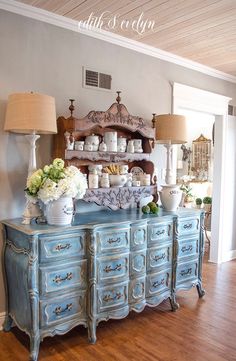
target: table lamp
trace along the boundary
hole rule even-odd
[[[179,204],[182,192],[179,191],[177,186],[175,177],[173,177],[173,173],[171,167],[172,153],[174,144],[182,144],[187,142],[187,130],[186,121],[185,117],[181,115],[169,114],[164,114],[162,115],[154,116],[154,124],[156,132],[155,135],[156,143],[162,144],[166,147],[167,155],[166,171],[165,180],[166,185],[162,185],[162,190],[160,193],[161,200],[164,207],[167,210],[173,211],[176,210]]]
[[[8,100],[4,129],[6,131],[10,131],[10,132],[26,134],[26,137],[30,144],[29,162],[28,171],[28,178],[36,169],[36,141],[40,138],[40,134],[52,134],[57,133],[55,101],[53,97],[47,95],[35,93],[17,93],[9,95]],[[37,203],[27,200],[25,209],[23,215],[23,224],[29,224],[32,218],[39,217],[43,215]]]

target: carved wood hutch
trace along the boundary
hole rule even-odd
[[[153,181],[154,165],[150,160],[150,156],[154,139],[154,130],[150,121],[150,125],[140,117],[130,115],[125,105],[121,104],[119,92],[115,103],[113,103],[107,111],[90,111],[87,116],[81,119],[75,118],[73,115],[74,107],[72,98],[70,107],[69,107],[71,114],[69,118],[59,117],[57,121],[58,128],[58,132],[54,137],[54,143],[53,156],[63,158],[67,165],[73,165],[79,167],[83,173],[88,174],[88,167],[92,164],[101,164],[104,166],[111,164],[128,164],[130,170],[135,169],[141,169],[145,174],[150,174],[152,182],[151,186],[143,186],[99,188],[98,189],[92,188],[87,190],[83,200],[87,202],[94,202],[99,205],[107,206],[114,210],[121,208],[127,208],[133,203],[139,203],[142,197],[153,195],[157,198],[157,188],[154,179]],[[119,137],[125,137],[127,140],[138,139],[142,140],[142,153],[99,151],[90,151],[84,150],[68,149],[68,142],[84,141],[88,135],[95,134],[102,138],[106,132],[115,130]]]

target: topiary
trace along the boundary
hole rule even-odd
[[[195,202],[197,206],[198,205],[202,205],[202,203],[203,203],[201,198],[196,198]]]
[[[207,196],[203,198],[203,203],[206,204],[212,204],[212,197]]]

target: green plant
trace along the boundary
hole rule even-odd
[[[197,206],[198,205],[202,205],[202,203],[203,203],[201,198],[196,198],[195,202]]]
[[[206,204],[212,204],[212,197],[207,196],[203,198],[203,203]]]

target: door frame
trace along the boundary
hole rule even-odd
[[[181,108],[204,112],[215,115],[215,131],[214,154],[213,182],[212,205],[211,242],[210,255],[209,262],[220,263],[225,259],[223,252],[223,240],[227,235],[230,230],[226,227],[227,209],[225,201],[224,190],[228,186],[226,183],[226,160],[227,154],[226,150],[228,121],[228,105],[231,98],[225,96],[200,89],[191,87],[186,85],[173,82],[173,93],[172,112],[176,114],[181,114]]]

